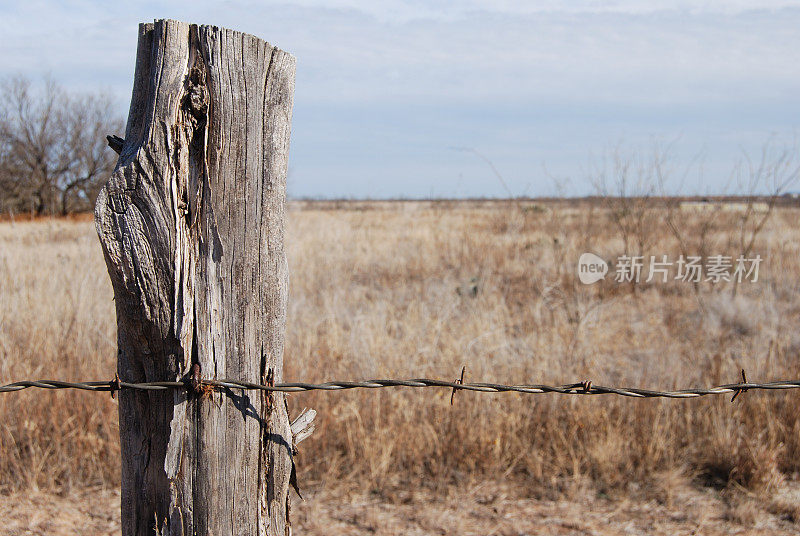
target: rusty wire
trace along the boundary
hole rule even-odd
[[[732,401],[741,394],[749,390],[779,390],[800,388],[800,380],[782,380],[763,383],[750,383],[743,377],[744,381],[707,388],[693,388],[674,390],[657,390],[628,387],[610,387],[592,384],[591,380],[558,386],[534,384],[466,383],[425,378],[415,379],[377,379],[358,381],[332,381],[321,383],[292,382],[269,385],[231,380],[201,380],[199,388],[274,391],[284,392],[327,391],[397,387],[427,388],[434,387],[458,390],[493,393],[514,392],[529,394],[555,393],[569,395],[600,395],[607,394],[638,398],[695,398],[709,395],[734,394]],[[0,386],[0,392],[14,392],[29,388],[56,389],[73,389],[114,393],[119,390],[132,390],[153,391],[193,389],[189,381],[168,381],[137,383],[124,382],[116,378],[110,381],[71,382],[52,380],[20,381]]]

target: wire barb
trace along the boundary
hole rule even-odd
[[[735,392],[731,399],[731,403],[733,403],[739,395],[749,390],[749,387],[739,387]],[[744,369],[741,369],[742,384],[746,384],[748,383],[745,371]]]
[[[120,379],[118,373],[115,373],[115,378],[109,383],[109,387],[111,398],[115,399],[116,392],[121,390],[121,384]]]
[[[456,384],[463,385],[464,379],[465,369],[465,365],[464,365],[461,372],[460,379],[456,380]],[[458,389],[457,387],[453,387],[450,400],[450,405],[453,406],[454,402],[454,397]]]
[[[576,383],[563,386],[568,391],[562,394],[595,394],[592,390],[592,384],[591,380],[587,380]]]

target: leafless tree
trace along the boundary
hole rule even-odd
[[[745,206],[737,220],[738,226],[728,242],[736,242],[738,253],[747,258],[751,255],[756,241],[772,215],[778,198],[796,183],[800,177],[800,164],[797,157],[797,144],[789,148],[775,149],[770,141],[762,147],[760,158],[755,161],[747,153],[736,167],[734,173],[739,190],[744,194]],[[732,294],[736,295],[738,288],[738,279],[733,279]]]
[[[800,163],[797,157],[797,143],[780,149],[770,140],[763,144],[758,160],[744,153],[731,174],[731,181],[724,191],[730,199],[723,201],[710,201],[703,205],[688,218],[680,203],[666,198],[666,222],[684,256],[693,255],[708,258],[716,248],[725,247],[734,260],[740,255],[749,258],[759,237],[772,216],[777,202],[784,193],[800,180]],[[664,167],[659,165],[657,170],[662,186],[667,174]],[[732,279],[731,292],[735,296],[738,289],[738,279]],[[700,294],[700,283],[694,282],[695,293]],[[702,183],[702,167],[697,182]]]
[[[656,239],[658,217],[652,197],[658,193],[658,177],[656,172],[665,154],[655,149],[651,155],[636,153],[627,156],[618,149],[595,171],[594,180],[595,191],[604,199],[612,223],[617,230],[623,243],[624,253],[628,255],[644,255]]]
[[[601,164],[594,169],[592,180],[596,194],[600,196],[606,209],[610,223],[615,228],[622,243],[624,254],[633,257],[644,257],[656,241],[660,215],[653,198],[658,192],[658,178],[657,171],[666,157],[664,151],[657,147],[649,154],[641,152],[625,153],[619,148],[604,158]],[[631,293],[636,293],[636,283],[631,281]]]
[[[102,182],[110,174],[116,160],[114,152],[106,147],[105,135],[121,131],[123,123],[114,110],[111,98],[104,94],[73,94],[65,92],[58,84],[47,78],[39,89],[24,77],[2,79],[0,105],[0,211],[9,212],[30,211],[35,214],[65,214],[91,209]]]

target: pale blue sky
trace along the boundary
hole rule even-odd
[[[502,196],[507,194],[488,164],[473,153],[454,148],[472,148],[492,161],[514,195],[554,195],[553,176],[559,178],[570,195],[591,194],[591,168],[616,145],[627,151],[673,142],[673,161],[678,168],[700,157],[704,165],[704,181],[693,179],[671,186],[685,193],[711,193],[723,191],[734,163],[745,152],[756,155],[768,139],[776,146],[792,145],[800,123],[800,1],[761,0],[697,1],[559,1],[535,2],[466,0],[461,2],[308,0],[293,3],[176,1],[168,4],[76,1],[0,2],[0,75],[23,73],[35,77],[47,72],[71,90],[109,89],[124,115],[131,94],[137,23],[163,17],[219,25],[252,33],[296,55],[298,64],[289,183],[291,196],[354,197]]]

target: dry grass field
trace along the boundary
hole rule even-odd
[[[364,379],[374,377],[457,377],[465,364],[467,381],[562,384],[591,379],[593,383],[666,389],[736,382],[743,367],[751,381],[800,378],[800,208],[777,207],[751,249],[762,257],[758,281],[740,283],[735,295],[729,283],[643,282],[635,286],[607,280],[587,287],[577,280],[577,258],[587,250],[613,260],[624,252],[624,238],[607,207],[564,202],[382,203],[295,203],[291,205],[287,242],[291,279],[286,351],[286,380]],[[299,481],[311,499],[294,507],[297,524],[311,533],[611,534],[616,533],[800,533],[800,416],[797,392],[748,392],[732,403],[724,396],[694,400],[634,400],[620,397],[458,393],[451,408],[448,390],[396,389],[290,395],[291,414],[311,406],[319,412],[316,434],[300,446]],[[0,223],[0,383],[29,378],[112,379],[115,368],[115,321],[111,287],[90,219]],[[9,521],[0,530],[15,534],[60,534],[53,516],[72,515],[92,533],[114,533],[118,458],[116,404],[104,393],[30,391],[0,395],[0,517]],[[667,209],[652,207],[641,213],[628,239],[646,255],[739,255],[743,242],[741,215],[736,211],[686,211],[673,216],[670,230]]]

